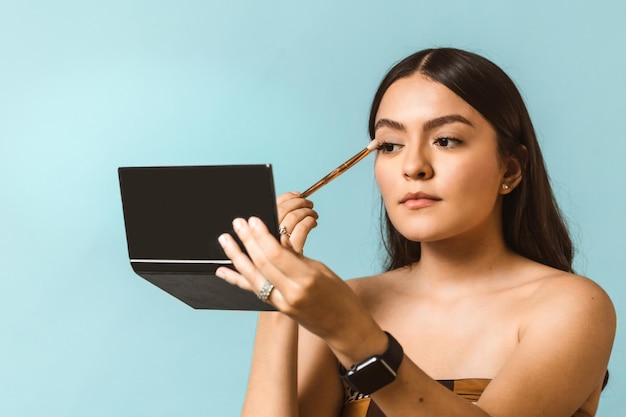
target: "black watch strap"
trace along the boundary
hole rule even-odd
[[[362,394],[369,395],[392,382],[396,379],[396,375],[404,356],[403,350],[401,346],[393,336],[387,332],[385,332],[388,338],[388,349],[382,354],[373,356],[347,370],[340,363],[339,368],[339,374],[342,380],[353,390]]]

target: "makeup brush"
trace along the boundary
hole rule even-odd
[[[363,159],[372,151],[376,149],[380,144],[374,139],[369,143],[367,147],[362,150],[349,159],[306,190],[299,196],[306,198],[325,185],[340,175]]]

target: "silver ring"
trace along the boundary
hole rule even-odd
[[[280,225],[279,228],[279,234],[283,235],[287,235],[288,238],[290,238],[291,234],[289,233],[284,225]]]
[[[268,280],[266,280],[257,295],[257,297],[262,301],[266,303],[271,293],[274,288],[274,285]]]

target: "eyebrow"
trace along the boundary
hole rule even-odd
[[[426,121],[423,126],[423,130],[426,131],[431,130],[444,125],[454,123],[462,123],[473,127],[473,124],[469,120],[462,116],[458,114],[452,114],[439,117]],[[393,120],[387,119],[381,119],[376,122],[375,127],[375,131],[381,128],[386,127],[396,130],[403,131],[407,130],[405,125],[399,122]]]

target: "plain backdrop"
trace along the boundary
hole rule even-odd
[[[397,60],[419,49],[434,46],[455,46],[483,54],[506,70],[524,94],[539,136],[557,195],[577,245],[576,270],[596,280],[612,297],[620,316],[626,314],[626,285],[624,277],[626,191],[624,122],[626,115],[625,1],[550,1],[458,0],[426,1],[148,0],[0,0],[0,416],[66,417],[81,416],[238,416],[248,375],[256,315],[250,312],[196,311],[135,275],[129,266],[117,178],[118,166],[253,163],[273,163],[277,192],[304,189],[367,144],[367,118],[370,101],[382,76]],[[313,196],[321,221],[307,245],[307,255],[323,261],[345,279],[380,272],[379,202],[370,158]],[[598,417],[626,416],[626,338],[619,328],[610,366],[611,381],[603,393]]]

